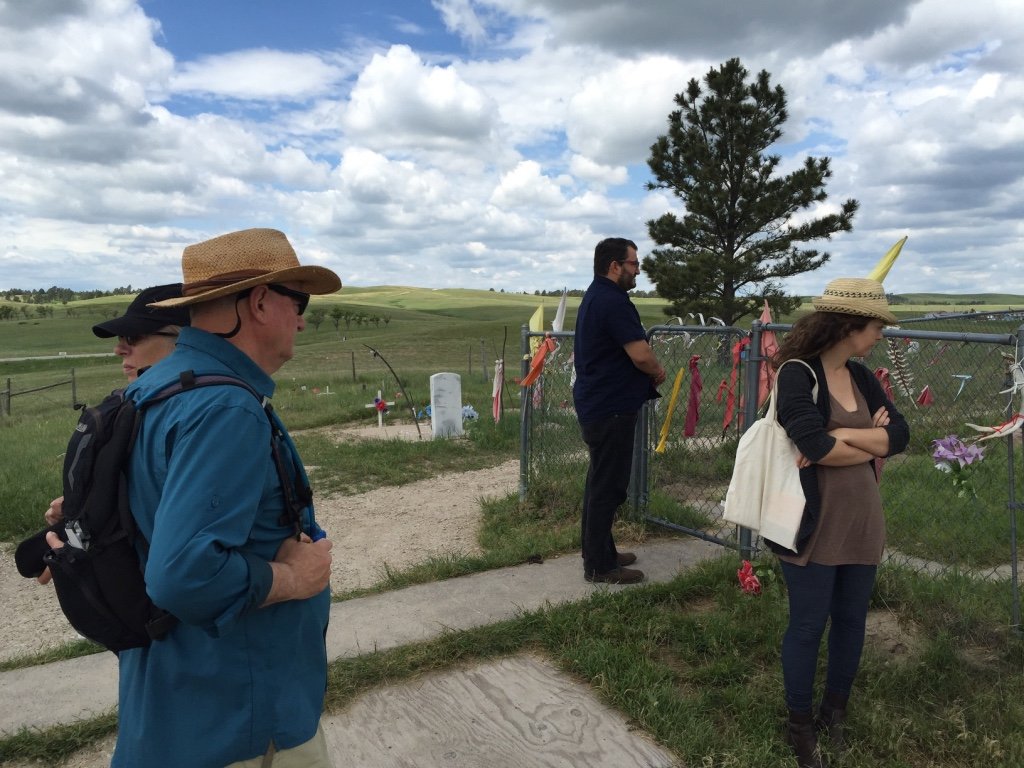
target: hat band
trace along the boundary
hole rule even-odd
[[[885,296],[875,292],[854,291],[844,290],[827,290],[822,293],[821,299],[833,298],[838,299],[864,299],[881,301],[885,300]]]
[[[201,281],[186,283],[183,287],[182,296],[191,296],[212,289],[241,282],[252,278],[270,274],[266,271],[260,270],[246,270],[236,272],[228,273]]]

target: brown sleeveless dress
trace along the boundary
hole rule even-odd
[[[798,556],[780,555],[780,559],[796,565],[805,565],[809,562],[825,565],[841,565],[848,564],[879,565],[885,544],[885,525],[880,494],[871,462],[843,467],[816,466],[821,502],[819,522],[808,543]],[[865,398],[858,388],[853,387],[857,406],[854,412],[847,411],[830,394],[831,416],[827,427],[828,431],[841,427],[854,428],[871,428],[872,421]]]

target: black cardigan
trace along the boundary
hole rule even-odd
[[[820,358],[816,357],[806,360],[814,371],[819,387],[816,404],[812,398],[813,379],[809,370],[803,365],[796,364],[783,366],[778,373],[777,398],[777,412],[779,421],[802,454],[815,463],[800,470],[800,477],[806,500],[804,512],[797,538],[797,553],[807,543],[815,529],[820,515],[820,498],[817,474],[817,462],[831,451],[836,440],[827,434],[826,428],[831,416],[831,404],[827,382]],[[891,422],[885,427],[889,440],[889,456],[902,452],[909,442],[909,427],[905,418],[897,410],[871,371],[861,363],[848,360],[847,365],[855,385],[865,398],[869,413],[874,414],[879,407],[886,406]],[[797,554],[795,552],[768,541],[769,549],[780,554]]]

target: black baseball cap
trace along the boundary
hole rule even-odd
[[[92,329],[96,337],[109,338],[117,336],[137,336],[152,333],[168,325],[187,326],[191,323],[188,307],[148,307],[151,303],[182,296],[182,283],[176,283],[146,288],[132,301],[122,316],[94,325]]]

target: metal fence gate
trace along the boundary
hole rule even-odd
[[[906,452],[885,461],[881,488],[887,524],[886,563],[930,574],[963,578],[974,584],[1010,585],[1014,627],[1021,627],[1018,567],[1020,536],[1016,493],[1021,435],[984,441],[985,459],[966,468],[972,488],[955,487],[950,475],[936,470],[933,441],[953,434],[965,439],[980,434],[967,425],[996,426],[1009,420],[1020,407],[1020,364],[1024,357],[1024,326],[1010,330],[1006,322],[985,323],[971,322],[975,332],[889,328],[864,363],[892,386],[894,403],[910,423],[911,441]],[[628,505],[631,513],[652,523],[734,548],[749,557],[761,552],[761,541],[721,520],[722,503],[731,475],[736,446],[743,429],[757,417],[757,396],[765,341],[782,338],[791,325],[754,323],[750,330],[732,327],[662,325],[649,330],[649,340],[668,374],[660,400],[649,402],[639,419]],[[580,504],[587,460],[572,404],[572,332],[553,334],[559,344],[536,385],[522,390],[520,498],[525,499],[535,484],[574,484],[579,490],[570,497]],[[523,371],[528,364],[530,339],[545,336],[522,328]],[[984,333],[988,324],[1000,333]]]

